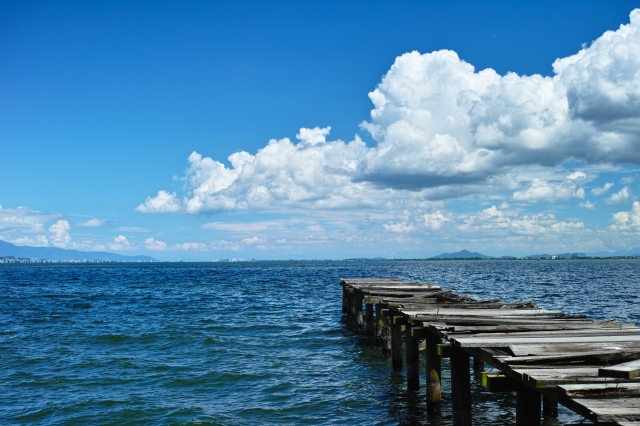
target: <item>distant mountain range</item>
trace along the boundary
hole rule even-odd
[[[607,252],[569,253],[547,254],[536,254],[524,256],[501,256],[502,259],[530,258],[534,259],[545,258],[549,259],[553,256],[560,258],[571,258],[594,257],[606,257],[629,256],[640,256],[640,248],[632,248],[634,249],[612,252]],[[477,252],[471,252],[467,250],[463,250],[453,253],[445,253],[432,257],[432,259],[489,259],[494,257],[481,254]]]
[[[478,258],[485,259],[492,258],[491,256],[487,256],[477,252],[471,252],[467,250],[463,250],[453,253],[445,253],[432,257],[434,259],[450,259],[459,258],[457,259],[463,258],[467,259],[468,258]]]
[[[69,260],[84,260],[91,261],[95,260],[108,261],[126,261],[130,262],[145,261],[158,261],[152,257],[140,255],[134,256],[128,256],[105,252],[82,252],[77,250],[73,250],[51,247],[41,247],[19,246],[0,240],[0,257],[11,257],[46,260],[56,260],[60,261]]]
[[[586,254],[589,256],[605,257],[624,256],[640,256],[640,247],[630,249],[612,252],[607,252],[603,251],[599,252],[590,252]]]

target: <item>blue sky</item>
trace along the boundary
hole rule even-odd
[[[0,7],[0,239],[19,244],[148,254],[161,259],[390,257],[421,257],[465,248],[493,255],[620,250],[640,246],[640,178],[640,12],[633,12],[640,2],[185,2],[7,2]]]

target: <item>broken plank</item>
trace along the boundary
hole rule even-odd
[[[619,398],[615,399],[615,404],[611,399],[605,398],[568,398],[559,396],[559,401],[568,408],[596,423],[611,423],[621,421],[640,421],[640,398]],[[569,385],[559,385],[558,389],[562,388]]]
[[[603,377],[613,377],[631,379],[635,378],[640,377],[640,359],[608,367],[600,368],[599,371],[599,375]]]

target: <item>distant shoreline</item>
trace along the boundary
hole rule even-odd
[[[82,265],[123,264],[131,265],[166,264],[196,263],[215,264],[248,263],[273,262],[292,262],[296,264],[300,262],[308,263],[313,262],[405,262],[432,261],[436,262],[449,261],[558,261],[581,261],[604,260],[640,260],[640,256],[610,256],[606,257],[554,258],[532,258],[530,257],[514,258],[410,258],[388,259],[354,258],[333,260],[329,259],[318,259],[302,260],[298,259],[276,260],[241,260],[225,262],[214,260],[207,260],[153,261],[131,261],[115,260],[111,261],[95,260],[50,260],[15,258],[4,258],[0,257],[0,265],[9,265],[24,264],[35,265],[76,264]]]

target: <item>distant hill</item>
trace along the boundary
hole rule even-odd
[[[487,256],[477,252],[471,252],[467,250],[463,250],[453,253],[445,253],[432,257],[434,259],[442,259],[465,258],[480,258],[485,259],[492,258],[491,256]]]
[[[56,260],[60,261],[69,260],[78,260],[127,261],[131,262],[144,261],[158,261],[152,257],[140,255],[134,256],[128,256],[105,252],[84,252],[52,247],[41,247],[19,246],[0,240],[0,257],[5,257],[32,258],[44,260]]]
[[[523,256],[525,258],[530,258],[534,259],[543,258],[551,259],[553,255],[554,256],[558,258],[582,258],[587,257],[587,253],[581,253],[575,252],[577,253],[561,253],[550,255],[552,254],[537,254],[533,255]]]
[[[607,252],[603,251],[599,252],[594,252],[586,253],[590,256],[599,257],[603,257],[626,256],[640,256],[640,247],[636,247],[631,249],[612,252]]]

